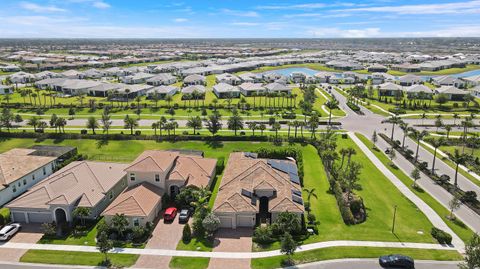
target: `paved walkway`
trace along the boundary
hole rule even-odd
[[[110,253],[147,255],[166,256],[201,257],[231,259],[246,259],[272,257],[281,255],[280,250],[276,250],[263,252],[213,252],[189,251],[162,249],[146,249],[124,248],[114,248]],[[421,249],[444,250],[458,250],[453,246],[436,244],[418,243],[387,242],[365,241],[327,241],[303,245],[297,248],[297,252],[333,247],[367,247],[390,248],[404,248]],[[39,244],[23,243],[17,243],[9,242],[0,245],[0,249],[13,249],[22,250],[27,249],[42,250],[65,251],[94,252],[98,253],[98,249],[92,246],[70,245]]]
[[[215,240],[213,252],[227,252],[231,251],[238,252],[251,252],[252,246],[252,236],[253,230],[250,228],[238,228],[234,230],[230,229],[221,229],[217,232],[215,236]],[[250,269],[250,259],[231,259],[211,258],[209,264],[208,269],[222,269],[226,268],[245,269]]]

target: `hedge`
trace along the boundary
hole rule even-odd
[[[431,231],[431,233],[432,237],[436,239],[440,244],[446,244],[450,245],[452,241],[452,236],[446,232],[442,230],[435,227],[433,227]]]

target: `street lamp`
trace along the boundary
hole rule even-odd
[[[396,217],[397,205],[395,205],[394,208],[393,220],[392,229],[392,233],[394,233],[395,225]]]

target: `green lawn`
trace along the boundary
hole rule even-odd
[[[20,262],[31,263],[56,264],[71,265],[100,266],[104,258],[104,255],[100,253],[90,252],[59,251],[41,250],[29,250],[21,257]],[[108,256],[114,266],[121,267],[129,267],[134,265],[139,256],[140,255],[128,254],[109,254]]]
[[[169,266],[172,269],[204,269],[208,267],[209,262],[210,258],[194,257],[172,257]]]
[[[296,264],[310,263],[316,261],[349,258],[378,258],[379,256],[399,253],[410,256],[415,259],[422,260],[435,260],[456,261],[462,259],[461,255],[455,251],[413,249],[391,248],[354,247],[332,247],[328,248],[295,253],[293,257]],[[283,267],[282,262],[287,256],[273,256],[275,257],[263,258],[257,258],[251,260],[251,269],[271,269]]]
[[[95,237],[96,239],[97,231],[97,225],[96,225],[84,235],[78,236],[71,234],[64,238],[49,238],[44,236],[42,239],[40,239],[39,243],[44,244],[50,244],[71,245],[82,245],[95,246],[96,244]]]
[[[364,136],[360,134],[356,134],[359,139],[368,147],[369,147],[379,160],[398,178],[413,192],[433,209],[452,230],[465,242],[467,242],[472,238],[473,232],[463,223],[457,219],[453,221],[446,217],[449,215],[449,210],[446,208],[435,199],[426,192],[418,188],[412,188],[413,180],[402,170],[398,168],[393,168],[390,164],[389,166],[390,161],[388,157],[382,152],[377,149],[373,149],[373,143],[368,139]]]

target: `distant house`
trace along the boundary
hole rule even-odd
[[[373,73],[370,78],[371,78],[371,83],[374,85],[378,85],[384,83],[385,79],[386,78],[382,75],[385,73]]]
[[[21,70],[21,68],[15,65],[8,65],[6,66],[0,66],[0,70],[2,70],[4,72],[17,72]]]
[[[377,73],[384,73],[388,72],[388,68],[386,66],[378,64],[374,64],[372,65],[367,68],[368,72]]]
[[[261,223],[270,223],[275,221],[280,213],[289,211],[296,214],[301,217],[305,211],[302,196],[302,192],[295,162],[290,160],[281,160],[263,159],[257,158],[256,154],[252,153],[237,152],[230,154],[213,208],[213,212],[217,215],[220,220],[220,227],[224,228],[253,227]]]
[[[164,99],[168,94],[168,96],[172,96],[176,94],[179,90],[179,88],[174,86],[169,85],[169,86],[162,85],[162,86],[155,87],[148,90],[147,94],[147,98],[150,99],[154,98],[154,96],[156,93],[159,99]]]
[[[61,73],[60,72],[61,77],[65,78],[74,79],[78,79],[80,77],[81,73],[75,70],[68,70],[66,71],[65,71]]]
[[[125,164],[98,162],[82,161],[76,161],[69,164],[34,186],[25,193],[5,206],[10,209],[12,221],[16,222],[37,223],[48,223],[55,222],[58,224],[72,222],[73,218],[73,211],[78,207],[84,207],[89,208],[91,212],[88,218],[93,219],[97,218],[100,214],[126,186],[126,181],[124,169],[127,165]]]
[[[17,83],[22,84],[34,82],[36,79],[35,75],[21,71],[20,71],[9,76],[10,81],[13,83]]]
[[[155,86],[166,85],[170,85],[176,83],[177,80],[175,76],[174,76],[169,73],[161,73],[157,75],[146,80],[146,82],[147,84]]]
[[[415,84],[406,88],[404,88],[404,90],[409,98],[427,99],[431,99],[434,93],[433,90],[428,87],[424,85],[419,84]]]
[[[126,172],[128,186],[126,190],[119,195],[102,213],[108,224],[116,214],[123,214],[127,217],[130,227],[143,226],[148,222],[153,222],[162,207],[162,196],[167,195],[173,198],[178,194],[181,189],[187,186],[205,187],[209,187],[215,175],[216,160],[194,155],[183,154],[179,152],[169,151],[148,150],[144,152],[135,160],[129,165],[122,170]]]
[[[105,77],[105,73],[96,69],[92,68],[82,72],[77,76],[82,79],[98,79],[103,77],[104,75]]]
[[[285,77],[284,76],[280,74],[273,72],[266,72],[268,73],[263,73],[262,76],[263,80],[268,83],[271,83],[281,79]]]
[[[223,83],[235,86],[235,85],[239,85],[242,81],[238,76],[228,73],[224,73],[216,76],[216,81],[218,84]]]
[[[466,95],[470,94],[468,91],[460,89],[454,86],[443,86],[434,90],[436,91],[435,92],[439,94],[445,94],[449,100],[454,101],[463,101]]]
[[[12,85],[1,85],[0,83],[0,93],[1,95],[8,94],[13,94],[14,90]]]
[[[291,81],[295,83],[302,83],[306,82],[307,74],[303,72],[292,72],[290,76]]]
[[[459,88],[464,87],[466,86],[466,82],[463,79],[454,77],[452,76],[439,76],[437,77],[433,77],[432,79],[432,83],[436,86],[438,87],[443,86],[453,86]]]
[[[467,83],[467,84],[471,86],[475,86],[480,85],[480,75],[475,75],[477,76],[472,76],[464,78],[464,79]]]
[[[397,96],[397,94],[402,93],[402,87],[396,84],[389,82],[379,85],[378,86],[379,96]]]
[[[420,84],[423,82],[421,78],[421,77],[411,74],[406,74],[408,75],[401,76],[399,79],[399,84],[402,86],[411,86],[416,84]]]
[[[204,94],[206,93],[206,89],[205,86],[201,85],[190,85],[192,86],[183,87],[181,91],[183,95],[192,94],[195,92],[197,93]]]
[[[62,76],[58,73],[53,72],[49,71],[43,71],[35,74],[37,80],[41,80],[49,78],[58,78]]]
[[[420,66],[416,64],[402,63],[404,64],[393,65],[391,68],[392,70],[409,73],[413,73],[420,72],[421,70]]]
[[[314,75],[318,83],[328,83],[330,78],[330,77],[334,76],[334,74],[329,72],[319,72]]]
[[[123,83],[130,84],[139,84],[144,83],[149,79],[155,76],[152,74],[140,72],[133,75],[126,76],[122,78],[121,79]]]
[[[225,83],[220,83],[213,86],[213,91],[215,95],[219,98],[238,98],[240,95],[240,91],[238,87]]]
[[[257,73],[244,73],[238,76],[240,77],[240,78],[243,82],[248,83],[261,83],[263,80],[262,75]]]
[[[261,83],[242,83],[239,87],[240,92],[245,96],[251,96],[255,93],[257,94],[261,94],[266,92],[266,90],[262,85]]]
[[[194,74],[195,75],[190,75],[184,78],[183,81],[184,85],[206,85],[206,77],[202,75],[198,75]]]
[[[271,93],[291,93],[291,88],[290,88],[284,84],[276,82],[272,83],[271,83],[264,86],[267,91]]]

